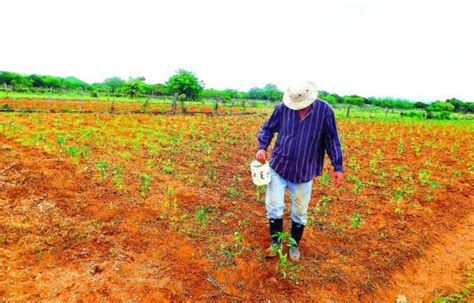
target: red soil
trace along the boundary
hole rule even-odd
[[[433,297],[433,291],[456,290],[462,287],[462,274],[458,269],[470,261],[472,253],[473,176],[465,171],[466,164],[434,147],[423,146],[421,156],[416,156],[407,143],[405,155],[397,155],[398,137],[408,142],[413,136],[423,136],[424,140],[433,140],[430,135],[448,140],[460,135],[436,127],[428,131],[422,128],[400,127],[395,134],[391,132],[391,125],[366,123],[361,127],[370,130],[370,135],[359,136],[361,126],[351,121],[343,121],[339,127],[344,135],[346,160],[356,156],[361,169],[348,167],[346,174],[356,176],[367,185],[360,195],[354,195],[351,180],[338,190],[315,183],[310,217],[314,220],[306,229],[302,245],[303,259],[288,270],[294,279],[283,279],[274,271],[275,260],[263,260],[263,250],[268,244],[268,234],[263,205],[255,201],[255,192],[244,164],[254,151],[247,149],[253,138],[245,139],[251,128],[252,135],[262,120],[255,121],[250,118],[164,117],[128,117],[118,121],[121,128],[112,130],[110,137],[134,138],[134,123],[156,126],[176,135],[191,122],[208,126],[205,133],[192,133],[177,147],[188,152],[175,154],[154,154],[156,158],[172,157],[176,164],[174,175],[159,173],[153,176],[158,188],[153,188],[146,199],[141,198],[135,181],[149,159],[146,149],[138,149],[139,156],[130,161],[121,161],[114,152],[132,151],[129,146],[110,141],[99,141],[91,146],[94,154],[106,159],[113,158],[133,175],[124,178],[128,189],[118,190],[108,181],[99,183],[93,165],[98,158],[83,160],[76,166],[62,153],[46,152],[42,148],[26,147],[14,141],[43,128],[53,128],[54,119],[62,119],[61,128],[71,131],[73,118],[81,119],[81,129],[98,125],[104,129],[115,125],[115,116],[95,116],[90,117],[42,115],[34,122],[22,116],[3,117],[0,122],[9,123],[13,117],[17,127],[22,125],[27,132],[8,133],[9,139],[0,134],[0,298],[18,300],[88,301],[107,300],[248,300],[366,302],[393,302],[398,294],[406,295],[413,302]],[[213,146],[213,160],[218,162],[220,183],[191,187],[182,180],[193,170],[202,177],[212,163],[198,163],[207,153],[195,152],[187,145],[221,128],[222,123],[229,123],[240,140]],[[391,166],[406,162],[418,170],[427,167],[425,156],[432,153],[437,160],[436,165],[450,168],[448,172],[433,168],[431,177],[441,184],[442,190],[433,191],[414,180],[395,177]],[[381,184],[370,172],[368,157],[373,155],[378,147],[384,152],[383,168],[392,175]],[[409,202],[402,200],[399,212],[394,212],[394,203],[388,200],[405,183],[417,188]],[[205,228],[200,228],[195,219],[197,205],[207,206],[210,218]],[[164,206],[166,187],[172,187],[179,205],[177,209]],[[355,230],[346,223],[353,212],[362,212],[365,223]],[[459,152],[467,159],[472,151],[468,140],[460,140]],[[227,188],[239,185],[241,197],[231,198],[225,193]],[[397,140],[369,142],[372,136],[394,136]],[[333,200],[325,210],[319,201],[324,194]],[[461,170],[462,178],[451,178],[451,172]],[[432,202],[423,201],[430,194]],[[219,157],[226,152],[227,158]]]

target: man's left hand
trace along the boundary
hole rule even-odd
[[[343,183],[344,177],[343,173],[339,171],[334,171],[332,175],[332,180],[336,186],[337,187],[338,187]]]

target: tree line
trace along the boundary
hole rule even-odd
[[[193,100],[201,98],[213,98],[222,100],[241,99],[254,99],[272,101],[280,101],[284,95],[275,84],[267,84],[262,87],[254,87],[245,92],[232,89],[219,90],[210,88],[206,89],[204,82],[197,77],[194,73],[183,69],[180,69],[164,83],[151,84],[147,83],[145,77],[136,77],[125,80],[119,77],[106,78],[103,82],[90,84],[74,77],[57,77],[37,74],[27,75],[5,71],[0,71],[0,85],[7,85],[16,91],[25,92],[47,91],[48,89],[63,90],[81,90],[95,96],[99,93],[127,95],[132,98],[142,95],[150,95],[157,96],[178,94],[181,100]],[[358,106],[375,106],[384,108],[409,110],[422,109],[430,113],[439,112],[447,114],[453,112],[474,112],[474,102],[466,102],[453,98],[442,101],[438,100],[429,104],[422,102],[387,97],[383,98],[367,97],[352,95],[343,96],[325,91],[320,91],[319,97],[331,104],[344,104]]]

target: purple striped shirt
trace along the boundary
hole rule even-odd
[[[277,139],[271,155],[270,163],[270,167],[280,175],[287,180],[294,183],[301,183],[310,181],[313,177],[321,175],[323,166],[325,150],[327,152],[335,171],[343,171],[343,154],[336,126],[335,116],[333,110],[329,104],[322,100],[318,99],[310,105],[310,109],[302,121],[297,111],[289,109],[282,103],[278,104],[271,116],[262,126],[259,131],[257,137],[259,145],[259,149],[267,150],[272,140],[275,133],[278,133]]]

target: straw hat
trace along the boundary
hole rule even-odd
[[[289,108],[293,110],[299,110],[305,108],[311,104],[317,99],[318,95],[318,90],[316,86],[313,82],[309,81],[300,81],[298,82],[292,83],[284,94],[283,99],[283,103]]]

